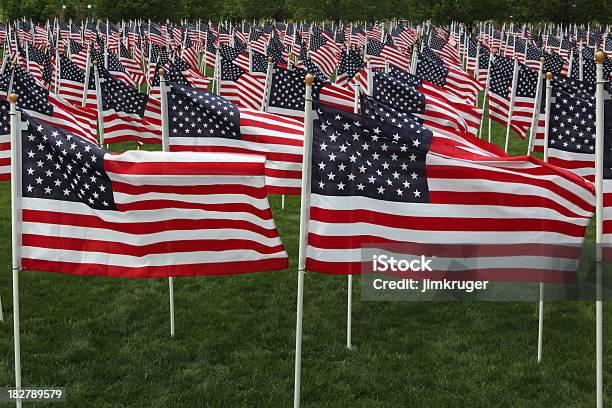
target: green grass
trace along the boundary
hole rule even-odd
[[[292,405],[299,197],[288,197],[286,210],[280,210],[280,196],[270,198],[277,226],[290,257],[289,270],[249,275],[184,278],[175,279],[176,338],[169,338],[167,279],[135,280],[77,276],[27,271],[20,272],[23,386],[62,386],[67,388],[67,400],[57,407],[286,407]],[[595,406],[595,304],[583,302],[545,304],[544,361],[536,364],[537,310],[536,303],[463,303],[361,302],[358,276],[354,284],[353,333],[354,351],[345,350],[347,277],[305,274],[302,400],[304,407],[582,407]],[[0,324],[0,386],[14,384],[10,257],[10,203],[9,184],[0,184],[0,288],[6,322]],[[510,153],[523,155],[526,150],[525,143],[512,134]],[[607,378],[605,392],[610,397],[612,359],[606,359],[604,369]],[[503,147],[503,128],[494,124],[493,142]],[[605,349],[612,347],[612,324],[605,324]],[[610,323],[612,309],[606,303],[605,315]]]

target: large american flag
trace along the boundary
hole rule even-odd
[[[229,101],[219,96],[184,85],[169,82],[168,99],[168,120],[170,144],[171,151],[199,151],[244,153],[264,155],[267,159],[265,165],[268,192],[272,194],[298,194],[301,186],[301,170],[303,143],[303,126],[301,122],[266,112],[262,112],[237,107]]]
[[[267,199],[263,157],[231,154],[175,153],[134,151],[113,155],[91,143],[63,130],[38,122],[24,113],[27,126],[22,138],[22,248],[22,266],[27,269],[76,274],[128,277],[135,278],[245,273],[287,268],[287,256],[276,230]]]
[[[454,249],[466,244],[473,247],[473,255],[455,256],[463,259],[463,267],[455,270],[451,266],[445,269],[446,276],[467,279],[539,281],[564,281],[570,272],[575,272],[579,256],[574,250],[552,252],[549,247],[560,248],[581,244],[594,208],[594,191],[592,185],[579,177],[559,170],[534,158],[479,158],[467,159],[440,155],[429,150],[431,139],[424,134],[391,126],[356,115],[321,106],[313,128],[311,200],[306,267],[310,271],[335,274],[359,273],[372,259],[362,259],[362,248],[369,245],[397,243],[412,246],[412,255],[426,255],[442,245],[448,252],[437,259],[438,263],[452,263]],[[498,248],[479,250],[478,244],[495,244]],[[545,252],[533,251],[534,244],[541,249],[548,248]]]

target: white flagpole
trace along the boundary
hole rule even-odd
[[[91,44],[89,44],[88,47],[87,52],[86,63],[86,67],[84,79],[84,91],[82,101],[82,107],[85,107],[87,102],[88,94],[89,79],[90,71],[90,58]]]
[[[300,225],[298,267],[297,307],[296,320],[295,370],[294,375],[294,408],[300,408],[301,366],[302,336],[303,304],[304,278],[307,243],[307,236],[309,219],[310,199],[311,156],[313,124],[312,103],[312,85],[315,77],[311,74],[307,74],[305,78],[306,86],[305,97],[304,120],[304,147],[303,152],[301,194]]]
[[[527,155],[531,154],[533,147],[534,139],[539,121],[539,114],[541,101],[542,83],[542,74],[544,59],[544,57],[540,57],[540,64],[537,72],[538,77],[536,87],[534,109],[530,129],[529,138],[528,142]]]
[[[595,178],[596,200],[596,380],[597,408],[603,408],[603,298],[602,253],[603,231],[603,160],[604,138],[604,87],[603,62],[606,56],[602,51],[598,51],[595,56],[596,60],[596,106],[595,123],[596,127],[595,148]]]
[[[103,111],[102,96],[102,92],[100,84],[99,72],[97,68],[97,60],[92,62],[94,72],[96,99],[98,115],[98,131],[99,135],[98,144],[99,146],[103,146],[104,140],[104,128]]]
[[[162,149],[165,153],[169,151],[169,136],[168,115],[167,94],[167,90],[164,76],[166,71],[163,69],[159,69],[161,101],[162,127]],[[170,318],[170,329],[171,337],[174,337],[175,333],[175,321],[174,300],[173,277],[168,277],[169,289],[169,296]]]
[[[486,107],[487,108],[488,130],[488,142],[491,142],[491,128],[490,107],[490,103],[488,103],[489,97],[490,78],[491,66],[494,55],[491,51],[489,54],[488,66],[487,71],[487,79],[485,87],[484,95],[483,108],[483,115]],[[484,118],[481,122],[479,130],[479,138],[482,138],[482,130],[484,123]]]
[[[16,111],[17,95],[12,93],[9,97],[10,105],[11,127],[11,219],[12,251],[12,283],[13,305],[14,338],[15,376],[15,389],[21,390],[21,358],[20,329],[19,288],[18,280],[21,267],[21,232],[20,228],[21,224],[21,147],[20,149],[22,124],[20,114]],[[16,399],[16,407],[19,408],[23,405],[21,399]]]
[[[347,330],[346,345],[347,349],[352,350],[352,297],[353,275],[349,273],[348,277],[347,306]],[[354,113],[357,114],[359,113],[360,94],[360,75],[356,73],[355,77],[354,108]]]
[[[552,80],[553,74],[550,72],[546,72],[546,90],[545,113],[544,147],[543,158],[544,161],[548,163],[549,139],[550,110],[552,99]],[[539,288],[538,322],[538,334],[537,357],[538,364],[542,360],[543,348],[544,300],[544,284],[540,281]]]
[[[510,98],[510,102],[506,127],[505,143],[504,148],[505,153],[508,153],[510,128],[512,116],[513,114],[514,102],[516,91],[518,75],[518,61],[515,57],[514,61],[512,82]]]

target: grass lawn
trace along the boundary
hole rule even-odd
[[[78,407],[287,407],[292,405],[293,384],[299,197],[288,197],[286,210],[280,210],[280,195],[271,198],[276,223],[290,258],[289,270],[249,275],[182,278],[175,280],[176,338],[169,338],[168,279],[126,279],[76,276],[30,271],[20,272],[21,329],[23,385],[41,387],[66,386],[67,401],[53,406]],[[595,406],[595,304],[582,302],[547,303],[545,307],[544,361],[536,363],[537,329],[537,303],[465,303],[361,302],[359,276],[354,282],[353,334],[354,351],[345,350],[347,277],[305,274],[302,400],[304,407],[584,407]],[[10,256],[10,192],[8,182],[0,185],[0,284],[5,322],[0,324],[0,386],[14,385]],[[605,359],[605,394],[612,399],[612,359]],[[526,144],[511,134],[510,153],[525,155]],[[612,349],[612,324],[604,324],[604,349]],[[504,128],[495,124],[493,141],[503,147]],[[612,308],[607,303],[603,309],[608,322],[612,321]]]

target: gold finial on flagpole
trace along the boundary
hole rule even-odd
[[[18,97],[18,95],[14,93],[11,93],[9,96],[9,102],[12,104],[16,104]]]
[[[312,86],[312,85],[314,81],[314,76],[312,74],[308,73],[305,77],[305,82],[307,86]]]
[[[161,67],[158,71],[158,73],[160,77],[164,77],[165,74],[165,70],[162,68]]]
[[[602,64],[605,58],[605,53],[602,51],[600,50],[595,53],[595,59],[597,64]]]
[[[552,80],[553,76],[553,73],[549,71],[549,72],[546,73],[546,79],[548,80]]]
[[[545,58],[544,57],[540,57],[539,61],[542,63],[546,62],[545,61]]]

